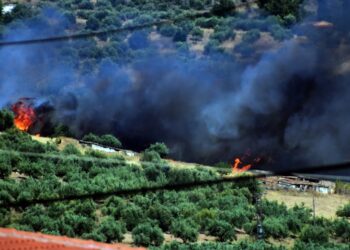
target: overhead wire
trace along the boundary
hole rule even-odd
[[[196,13],[184,15],[176,18],[160,20],[143,24],[122,27],[118,28],[99,31],[85,33],[75,34],[56,36],[41,38],[37,38],[21,40],[0,41],[0,47],[26,45],[47,43],[65,41],[69,41],[88,38],[108,35],[128,31],[132,31],[168,24],[176,23],[181,21],[194,19],[202,17],[209,17],[222,14],[227,13],[241,7],[249,6],[257,1],[253,0],[251,1],[243,2],[232,7],[228,7],[217,10],[197,11]]]

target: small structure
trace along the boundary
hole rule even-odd
[[[302,192],[313,191],[320,193],[326,194],[330,194],[335,192],[335,184],[334,182],[315,179],[301,177],[291,176],[282,176],[280,177],[267,177],[262,179],[263,183],[265,184],[266,188],[274,190],[280,189],[287,190],[293,190]]]
[[[136,155],[137,155],[137,153],[133,151],[125,149],[118,148],[106,146],[98,143],[88,141],[80,140],[79,139],[79,143],[86,146],[91,147],[91,149],[104,152],[107,153],[111,153],[120,152],[124,154],[126,156],[132,157]]]

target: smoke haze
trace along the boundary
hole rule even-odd
[[[56,59],[55,48],[65,46],[60,43],[0,48],[0,89],[1,93],[0,106],[4,107],[22,97],[33,97],[50,102],[55,109],[52,118],[54,122],[66,124],[78,137],[92,131],[99,134],[111,133],[119,137],[126,147],[140,150],[157,141],[165,142],[170,148],[172,156],[177,159],[208,163],[231,160],[249,150],[252,154],[269,156],[277,163],[287,165],[301,162],[311,164],[327,163],[348,160],[350,149],[350,105],[350,87],[348,83],[350,74],[349,41],[349,17],[345,14],[324,15],[321,7],[317,19],[333,22],[333,28],[317,29],[310,24],[314,17],[295,27],[294,31],[301,37],[307,37],[306,41],[296,38],[285,41],[278,50],[266,52],[255,64],[243,65],[224,56],[214,55],[207,59],[194,57],[190,55],[167,55],[155,54],[150,57],[146,56],[132,63],[122,66],[107,60],[101,62],[96,73],[77,74],[71,64]],[[4,39],[10,40],[37,37],[63,33],[66,22],[57,11],[45,10],[40,20],[28,22],[26,27],[12,27]],[[42,22],[47,18],[56,19],[57,25],[48,29]],[[349,13],[350,9],[345,3],[341,11]],[[73,42],[73,46],[83,46],[84,42]]]

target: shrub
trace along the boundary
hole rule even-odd
[[[312,242],[315,243],[327,243],[329,238],[329,234],[327,230],[322,227],[318,226],[308,225],[306,225],[302,230],[299,237],[301,241],[308,243]]]
[[[145,246],[147,247],[151,245],[158,246],[162,244],[164,240],[164,236],[162,230],[157,226],[150,224],[152,223],[146,222],[135,227],[132,231],[132,237],[135,244],[141,246]]]
[[[94,135],[96,134],[89,133],[82,138],[82,140],[90,142],[95,142],[93,143],[101,144],[105,146],[113,147],[117,147],[117,148],[122,146],[121,142],[114,136],[110,134],[103,135],[99,137],[100,136]]]
[[[148,209],[147,213],[147,217],[148,217],[153,220],[157,220],[160,227],[163,231],[168,231],[172,221],[174,219],[172,215],[171,210],[166,206],[159,204],[154,204]]]
[[[188,242],[195,242],[197,239],[199,233],[198,231],[199,227],[193,220],[189,219],[178,219],[180,220],[175,220],[171,225],[170,232],[176,237],[178,237],[182,239],[185,243]]]
[[[267,217],[263,222],[263,228],[264,226],[266,236],[271,236],[275,238],[284,238],[288,236],[288,228],[285,220],[281,218],[275,217]]]
[[[340,208],[336,211],[336,215],[340,217],[346,217],[350,218],[350,203],[347,204]]]
[[[9,177],[9,176],[12,172],[12,167],[10,159],[7,155],[0,155],[0,177],[3,178]]]
[[[114,241],[121,242],[124,238],[124,234],[126,231],[124,223],[118,222],[116,222],[114,218],[109,216],[104,218],[99,226],[98,231],[101,234],[105,236],[106,240],[106,242],[110,243]]]
[[[80,156],[81,154],[81,152],[74,146],[76,145],[71,144],[67,144],[64,148],[62,152],[63,154],[72,155],[76,155]]]
[[[176,26],[172,25],[166,25],[162,26],[159,30],[160,34],[167,37],[173,37],[176,32]]]
[[[107,135],[102,135],[100,138],[100,144],[108,146],[117,148],[122,146],[121,142],[114,136],[110,134],[105,134]]]
[[[121,217],[126,224],[127,229],[130,230],[131,230],[137,225],[144,220],[144,211],[139,207],[133,204],[126,206],[121,212]]]
[[[212,221],[208,228],[209,234],[214,236],[218,237],[219,241],[230,241],[236,238],[234,228],[232,225],[227,222],[220,220],[215,220],[213,221]]]
[[[169,150],[167,146],[163,143],[160,143],[158,142],[154,144],[151,144],[147,150],[151,151],[155,151],[156,152],[162,157],[167,156],[169,154]]]
[[[143,152],[141,159],[141,161],[144,161],[157,162],[161,161],[161,159],[160,155],[155,151],[147,150]]]
[[[8,110],[5,109],[0,111],[0,131],[3,131],[12,127],[13,127],[13,123],[14,117],[13,113]]]
[[[333,225],[334,231],[336,236],[341,238],[346,242],[350,242],[350,223],[348,220],[344,219],[339,219],[341,220],[335,220]]]
[[[256,29],[252,29],[254,30],[251,30],[247,32],[243,35],[242,40],[245,44],[246,43],[250,44],[256,42],[260,37],[260,31]]]

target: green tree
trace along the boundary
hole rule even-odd
[[[81,154],[81,152],[74,146],[76,145],[71,144],[67,144],[62,151],[63,154],[72,155],[76,155],[80,156]]]
[[[219,241],[223,241],[222,242],[226,241],[230,241],[236,238],[235,234],[234,227],[227,222],[220,220],[215,220],[210,224],[208,230],[210,235],[212,235],[218,237]]]
[[[137,225],[132,231],[132,237],[135,244],[141,246],[145,246],[147,247],[151,245],[158,246],[162,244],[164,240],[164,236],[162,230],[157,226],[153,225],[149,222],[148,222]]]
[[[158,143],[151,144],[147,150],[151,151],[155,151],[156,152],[162,157],[167,156],[169,154],[169,150],[167,146],[163,143],[156,142]]]
[[[141,160],[144,161],[158,162],[161,161],[161,157],[160,157],[159,153],[155,152],[157,151],[145,150],[142,154]]]
[[[334,230],[336,236],[341,238],[346,242],[350,242],[350,223],[348,220],[344,219],[339,219],[341,220],[336,220],[333,222],[333,226]]]
[[[122,146],[122,143],[114,136],[110,134],[105,134],[107,135],[102,135],[100,138],[100,143],[107,146],[118,148]]]
[[[306,225],[302,230],[299,236],[300,240],[307,243],[311,242],[316,243],[321,243],[319,244],[326,243],[327,243],[329,239],[329,232],[325,229],[323,227],[311,225]]]
[[[125,224],[120,222],[116,222],[114,218],[109,216],[104,218],[99,226],[98,231],[99,233],[104,235],[108,243],[115,241],[121,242],[124,238],[124,234],[126,231]]]
[[[127,229],[130,230],[131,230],[137,225],[144,220],[144,211],[139,207],[133,204],[131,204],[124,208],[121,212],[121,217],[126,224]]]
[[[6,154],[1,154],[0,157],[0,177],[3,178],[9,177],[9,176],[12,172],[12,167],[11,156]]]
[[[288,236],[288,227],[285,220],[281,218],[277,217],[267,217],[263,222],[263,226],[265,230],[265,232],[267,236],[271,236],[274,238],[284,238]]]
[[[346,217],[350,218],[350,201],[349,203],[340,208],[336,211],[337,216],[342,217]]]
[[[180,220],[175,220],[171,225],[170,232],[176,237],[178,237],[182,239],[185,243],[190,242],[194,242],[197,240],[199,232],[198,233],[199,227],[193,220],[189,219],[178,219]]]
[[[4,109],[0,111],[0,131],[3,131],[12,127],[13,127],[13,124],[14,116],[12,112],[6,109]],[[1,13],[0,15],[0,23],[1,21]],[[0,3],[0,10],[1,8],[1,1]]]

